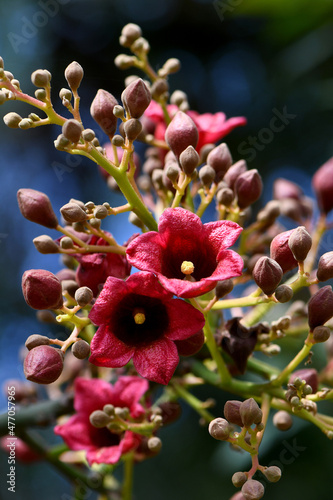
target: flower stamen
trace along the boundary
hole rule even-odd
[[[191,275],[194,271],[195,268],[193,263],[190,261],[183,261],[183,262],[181,265],[181,272],[186,275]]]
[[[136,324],[140,325],[144,323],[146,319],[144,309],[140,308],[135,308],[133,311],[133,317]]]

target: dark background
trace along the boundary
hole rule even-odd
[[[265,182],[264,202],[270,198],[273,178],[284,176],[300,183],[307,194],[311,196],[311,175],[332,155],[333,147],[333,7],[330,0],[224,0],[215,2],[202,0],[51,0],[49,4],[46,0],[0,0],[0,52],[7,68],[20,81],[23,91],[34,94],[29,75],[36,69],[45,68],[52,72],[53,101],[57,110],[65,115],[58,98],[59,89],[67,85],[62,72],[72,60],[78,61],[86,72],[80,89],[82,114],[86,127],[95,127],[88,110],[98,88],[104,88],[119,98],[123,88],[123,80],[132,70],[122,72],[114,66],[113,59],[124,50],[117,43],[122,26],[129,22],[139,23],[151,45],[150,60],[155,68],[161,67],[168,57],[178,57],[182,62],[182,71],[170,77],[171,90],[180,89],[187,91],[191,108],[203,112],[223,111],[229,116],[247,116],[248,125],[232,132],[227,141],[235,161],[243,157],[248,160],[249,168],[258,168]],[[36,322],[34,312],[27,307],[21,294],[20,283],[22,273],[28,268],[44,268],[56,273],[61,267],[57,257],[38,255],[31,241],[33,237],[46,233],[57,236],[23,219],[17,208],[16,191],[23,186],[47,192],[56,211],[72,197],[101,203],[122,204],[122,198],[110,192],[92,164],[84,159],[76,159],[53,149],[53,142],[60,131],[53,126],[26,131],[9,130],[0,122],[0,224],[1,286],[0,377],[2,382],[9,378],[23,378],[22,365],[17,351],[31,333],[49,334],[49,327]],[[140,500],[166,499],[227,500],[235,491],[230,480],[232,473],[249,468],[248,458],[209,438],[206,428],[198,428],[197,417],[185,408],[182,419],[171,428],[163,430],[164,450],[160,456],[137,466],[135,478],[135,499]],[[287,498],[309,500],[314,497],[327,500],[331,497],[332,444],[315,428],[299,423],[283,436],[271,428],[262,444],[262,464],[280,461],[284,469],[281,483],[268,487],[266,497],[272,500]],[[17,473],[17,500],[46,498],[52,500],[69,498],[70,486],[47,465],[22,466]],[[133,233],[125,216],[108,220],[107,227],[121,243]],[[281,132],[272,135],[262,130],[269,128],[272,117],[285,109],[294,116]],[[1,452],[1,480],[0,495],[3,500],[11,498],[5,482],[6,458]],[[33,110],[20,103],[6,103],[1,112],[17,111],[24,116]],[[227,394],[214,394],[208,393],[218,400],[215,415],[220,416]],[[283,452],[295,444],[303,451]],[[327,237],[325,250],[331,250],[332,237]],[[6,398],[1,395],[1,407],[5,410]],[[256,139],[259,146],[249,146]]]

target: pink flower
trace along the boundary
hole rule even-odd
[[[247,121],[245,117],[234,117],[227,120],[225,114],[221,112],[214,114],[206,113],[201,115],[197,112],[191,110],[186,113],[194,122],[198,129],[199,135],[199,140],[196,148],[198,152],[206,143],[215,143],[231,132],[236,127],[246,125]],[[164,121],[164,116],[161,107],[154,101],[151,102],[144,114],[144,116],[152,120],[156,125],[155,134],[155,139],[164,140],[165,131],[167,127]],[[176,105],[168,105],[167,108],[171,119],[179,109]]]
[[[139,374],[148,379],[163,384],[167,384],[172,376],[179,361],[179,357],[175,341],[188,339],[199,332],[203,328],[205,321],[203,315],[191,305],[179,299],[173,299],[172,293],[163,289],[158,280],[152,273],[140,272],[130,276],[126,281],[110,277],[106,281],[104,287],[90,313],[88,318],[99,327],[91,342],[91,354],[89,361],[97,366],[120,367],[126,365],[133,357],[133,364]]]
[[[76,254],[75,257],[79,263],[76,273],[76,280],[80,286],[88,286],[93,292],[96,297],[108,276],[113,276],[124,280],[128,275],[129,277],[131,267],[128,262],[125,256],[109,252],[107,253]],[[87,243],[91,245],[104,246],[108,246],[108,243],[102,238],[93,235]]]
[[[75,381],[75,393],[74,406],[76,413],[64,424],[55,426],[54,432],[62,437],[71,450],[86,450],[88,464],[99,463],[114,464],[119,461],[120,457],[127,452],[136,448],[141,443],[141,438],[136,434],[130,431],[126,431],[121,435],[113,433],[106,428],[96,428],[90,422],[89,417],[92,412],[103,409],[106,404],[111,404],[117,407],[129,407],[131,418],[139,418],[144,412],[143,407],[139,404],[139,400],[148,389],[147,381],[135,376],[123,376],[118,379],[114,386],[101,379],[90,379],[78,377]]]
[[[159,232],[148,232],[135,238],[127,248],[128,261],[138,269],[155,273],[165,289],[180,297],[187,298],[195,297],[206,293],[214,288],[218,281],[241,275],[243,267],[243,260],[237,253],[226,249],[235,243],[242,229],[238,224],[230,221],[220,221],[203,224],[198,216],[182,208],[165,209],[160,219],[158,226]]]

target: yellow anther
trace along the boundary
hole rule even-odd
[[[181,265],[181,272],[186,275],[189,275],[193,273],[194,271],[194,266],[192,262],[190,261],[183,261],[183,263]]]
[[[140,325],[144,323],[146,319],[145,315],[143,310],[139,308],[136,308],[133,312],[133,317],[136,324]]]

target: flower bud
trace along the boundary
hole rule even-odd
[[[232,481],[233,485],[237,488],[241,488],[245,483],[247,480],[248,479],[246,474],[243,472],[235,472],[232,477]]]
[[[263,291],[268,296],[272,295],[280,282],[283,276],[283,272],[279,264],[274,260],[268,257],[262,256],[256,263],[254,267],[252,275],[256,283]]]
[[[308,321],[311,331],[318,326],[324,325],[333,315],[333,296],[332,287],[328,285],[322,288],[312,296],[308,303]]]
[[[269,482],[273,482],[274,483],[280,480],[282,473],[280,468],[276,466],[270,466],[263,471],[264,476],[266,477]]]
[[[114,108],[118,103],[114,96],[108,92],[102,89],[99,89],[91,105],[90,109],[90,113],[93,118],[101,128],[107,135],[111,137],[115,134],[117,126],[117,117],[113,113]]]
[[[128,115],[132,118],[140,118],[149,105],[151,101],[151,94],[147,86],[141,78],[138,78],[125,88],[121,96],[121,99]]]
[[[333,278],[333,251],[325,253],[320,257],[318,264],[317,274],[316,275],[318,280],[323,282]]]
[[[62,352],[60,350],[48,345],[39,345],[29,351],[24,361],[24,373],[27,380],[41,384],[49,384],[57,380],[61,374],[63,369],[63,361],[64,357]]]
[[[313,341],[316,343],[321,343],[325,342],[329,339],[331,335],[331,331],[329,327],[319,326],[317,326],[313,331]]]
[[[319,208],[322,213],[327,214],[333,207],[333,199],[332,195],[333,191],[333,156],[323,165],[319,168],[313,177],[312,182],[313,187],[316,194],[318,204]]]
[[[110,416],[105,413],[104,411],[100,410],[95,410],[90,414],[89,419],[90,422],[93,427],[98,428],[103,428],[107,426],[111,421],[111,420]]]
[[[203,345],[205,340],[203,330],[200,330],[199,332],[186,339],[174,341],[178,351],[178,354],[182,356],[191,356],[199,352]]]
[[[210,422],[208,430],[211,436],[215,439],[223,441],[228,439],[230,435],[231,429],[229,424],[226,419],[220,418],[216,418]]]
[[[270,225],[274,223],[276,219],[280,214],[280,203],[274,200],[270,200],[266,205],[258,214],[257,217],[257,221],[267,225]]]
[[[284,273],[290,270],[295,268],[298,264],[291,251],[288,244],[289,238],[294,230],[294,229],[287,231],[283,232],[274,237],[271,243],[270,248],[270,254],[271,258],[275,260],[281,267]]]
[[[262,419],[262,412],[255,400],[253,398],[249,398],[241,403],[239,410],[243,425],[246,427],[250,427],[253,423],[257,425],[261,423]]]
[[[282,200],[290,198],[298,200],[302,197],[303,193],[301,188],[296,184],[286,179],[282,178],[279,178],[274,181],[273,190],[273,198],[276,200]]]
[[[241,427],[243,426],[243,424],[240,413],[240,407],[242,403],[241,401],[235,400],[230,400],[225,403],[224,408],[224,415],[227,420],[232,424],[235,424]]]
[[[224,182],[232,189],[234,189],[235,183],[239,176],[247,171],[247,165],[245,160],[240,160],[231,166],[227,171],[223,178]]]
[[[215,288],[215,295],[217,299],[220,299],[227,295],[232,291],[234,287],[232,279],[227,279],[222,281],[218,281]]]
[[[134,141],[138,137],[142,130],[142,125],[141,123],[138,119],[132,118],[128,120],[123,124],[125,134],[129,141]]]
[[[210,186],[212,182],[214,182],[216,176],[216,172],[215,171],[211,166],[207,165],[206,165],[201,168],[199,172],[199,176],[201,183],[205,186]]]
[[[68,203],[61,207],[60,211],[65,221],[70,223],[77,222],[82,222],[86,220],[87,220],[87,215],[85,211],[78,205],[75,203]]]
[[[69,64],[65,70],[65,77],[70,88],[75,92],[79,87],[83,77],[84,73],[83,69],[81,65],[75,61],[73,61],[73,62]]]
[[[110,416],[114,416],[115,412],[115,408],[114,405],[110,404],[106,404],[105,406],[104,404],[103,410],[106,414]]]
[[[181,90],[176,90],[171,94],[170,99],[170,103],[173,104],[177,105],[179,107],[185,100],[185,103],[188,99],[187,94]]]
[[[50,201],[47,195],[39,191],[31,189],[19,189],[17,196],[19,208],[22,215],[28,220],[49,228],[55,229],[58,225],[58,221],[53,209]]]
[[[85,286],[78,288],[75,292],[75,293],[74,297],[76,301],[81,307],[85,307],[86,305],[90,303],[93,298],[93,293],[91,289],[86,286]]]
[[[41,69],[34,71],[31,76],[31,80],[34,85],[38,87],[42,87],[44,88],[48,86],[49,84],[51,79],[51,75],[49,71],[45,70],[39,70]]]
[[[289,301],[293,296],[293,291],[291,287],[287,285],[281,285],[277,287],[275,291],[275,298],[281,303],[285,303]]]
[[[199,164],[200,160],[200,156],[194,148],[194,147],[190,145],[180,154],[179,159],[180,164],[182,169],[185,173],[186,175],[191,176],[195,169]]]
[[[198,136],[199,138],[198,130],[195,124],[191,118],[182,111],[178,111],[173,118],[170,124],[169,124],[165,133],[165,139],[168,145],[177,158],[190,144],[194,149],[198,142]]]
[[[28,305],[34,309],[58,309],[62,307],[63,303],[61,283],[55,275],[48,271],[40,269],[35,270],[34,269],[24,272],[22,278],[22,289],[25,300]]]
[[[180,63],[179,59],[175,58],[169,58],[164,64],[162,68],[159,72],[160,75],[166,76],[169,74],[171,74],[179,71],[181,67],[181,63]]]
[[[221,179],[225,174],[229,168],[232,164],[232,159],[231,154],[228,147],[224,142],[216,147],[208,154],[207,159],[207,164],[214,168],[217,175],[218,179]]]
[[[235,191],[237,196],[238,202],[238,206],[242,209],[246,208],[259,199],[263,188],[262,180],[260,175],[256,169],[252,169],[241,174],[237,179],[235,183]]]
[[[62,133],[66,138],[67,139],[74,143],[77,143],[80,139],[83,128],[82,124],[78,121],[74,119],[68,119],[64,124],[62,127]]]
[[[162,443],[161,439],[155,436],[154,436],[150,438],[149,437],[147,444],[149,450],[155,453],[157,453],[161,450],[162,446]]]
[[[310,235],[307,231],[304,226],[300,226],[294,230],[290,236],[288,242],[289,247],[292,252],[295,259],[299,262],[303,262],[306,258],[311,248],[312,244],[312,239]]]
[[[62,88],[59,93],[59,96],[62,101],[65,99],[66,100],[70,102],[72,98],[72,93],[69,89],[65,88]]]
[[[227,207],[229,207],[232,203],[234,199],[234,193],[232,189],[228,188],[222,188],[221,190],[220,188],[216,195],[216,199],[218,203]]]
[[[318,373],[315,369],[306,368],[298,370],[297,370],[290,375],[289,382],[292,385],[297,378],[303,381],[312,388],[312,393],[316,393],[318,389],[319,380],[318,379]]]
[[[25,347],[26,346],[28,350],[30,350],[40,345],[50,345],[50,340],[48,337],[36,334],[34,334],[29,336],[25,343]]]
[[[88,357],[90,352],[90,347],[89,343],[81,339],[79,339],[72,345],[72,349],[71,349],[74,356],[78,359],[84,359]]]
[[[121,32],[120,43],[122,46],[126,47],[130,47],[138,38],[142,36],[142,31],[140,27],[136,24],[132,23],[128,23],[128,24],[124,26]]]
[[[247,500],[260,500],[264,495],[265,490],[263,485],[259,481],[251,479],[250,478],[243,486],[241,490],[241,492],[245,498]]]
[[[157,100],[164,94],[169,91],[169,87],[168,82],[164,79],[158,79],[152,84],[151,89],[151,94],[154,99]]]
[[[291,415],[287,412],[282,410],[275,413],[273,419],[273,423],[276,428],[282,431],[285,431],[290,429],[293,423]]]
[[[59,247],[50,236],[46,235],[42,235],[33,239],[33,242],[38,252],[42,254],[52,254],[59,253]]]
[[[177,182],[181,170],[176,162],[170,162],[166,165],[165,170],[165,174],[171,182]]]

